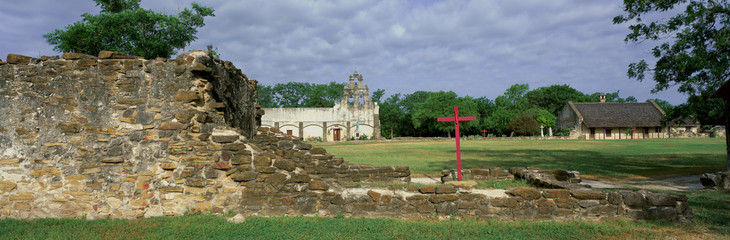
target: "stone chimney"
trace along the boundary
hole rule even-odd
[[[606,101],[606,95],[604,94],[600,94],[599,98],[600,102],[601,103],[605,103]]]

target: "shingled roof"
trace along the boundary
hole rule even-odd
[[[656,104],[651,102],[639,103],[574,103],[570,102],[578,112],[583,118],[583,122],[588,128],[601,127],[659,127],[664,116],[664,112]]]

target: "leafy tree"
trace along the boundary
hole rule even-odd
[[[504,108],[497,108],[493,113],[486,118],[486,122],[484,125],[487,129],[491,129],[493,133],[498,134],[504,134],[508,132],[508,125],[511,120],[519,116],[520,113],[516,111],[511,111]]]
[[[651,100],[652,100],[667,113],[671,112],[673,110],[674,106],[668,102],[664,100],[656,98],[655,99],[648,99],[647,102],[648,102]]]
[[[413,127],[422,128],[431,134],[436,135],[440,132],[446,132],[450,137],[453,130],[454,132],[454,127],[453,123],[440,123],[436,121],[438,117],[454,116],[454,106],[458,106],[460,116],[473,116],[478,114],[475,102],[469,97],[460,98],[452,91],[446,92],[440,91],[431,93],[425,101],[417,103],[412,114]],[[479,125],[477,121],[467,121],[460,124],[461,129],[466,131]]]
[[[274,92],[276,93],[275,97],[280,106],[286,108],[293,108],[304,107],[304,103],[308,95],[312,90],[312,84],[308,83],[294,82],[289,82],[285,84],[276,84],[273,88]]]
[[[342,99],[343,93],[344,84],[340,84],[333,82],[328,83],[330,84],[316,84],[312,85],[311,91],[307,94],[302,107],[331,107]]]
[[[280,107],[278,103],[275,98],[275,93],[273,87],[265,85],[257,85],[258,102],[261,107],[266,108],[276,108]]]
[[[139,4],[140,0],[94,0],[101,8],[101,12],[96,15],[86,13],[82,14],[83,20],[67,26],[63,30],[57,29],[50,33],[44,35],[48,43],[54,46],[55,51],[68,52],[78,52],[92,55],[96,55],[103,50],[115,51],[147,58],[163,57],[168,58],[175,53],[175,49],[182,49],[189,43],[196,39],[197,29],[204,26],[204,16],[214,16],[213,9],[192,3],[192,10],[186,8],[177,15],[167,15],[140,8]]]
[[[380,103],[380,101],[383,96],[385,92],[385,90],[383,89],[378,89],[372,93],[371,101]]]
[[[634,96],[630,96],[625,99],[623,100],[626,102],[638,102],[638,101]]]
[[[504,92],[503,96],[513,104],[513,105],[523,107],[527,105],[528,104],[528,100],[525,96],[529,89],[529,85],[527,84],[514,84]]]
[[[566,84],[567,85],[553,85],[546,87],[541,87],[530,91],[525,94],[525,96],[529,101],[530,104],[546,110],[553,115],[557,115],[569,101],[580,102],[585,98],[585,94],[573,88]]]
[[[413,126],[408,114],[406,113],[404,109],[400,107],[401,103],[400,93],[394,94],[384,101],[380,103],[379,107],[380,111],[381,133],[384,137],[389,138],[397,136],[407,136],[408,133],[412,132]]]
[[[598,102],[600,98],[599,97],[601,94],[605,94],[606,98],[606,102],[637,102],[636,98],[632,96],[630,96],[626,98],[621,98],[619,94],[620,90],[616,90],[618,91],[610,93],[605,93],[597,92],[590,95],[586,95],[582,98],[580,102]]]
[[[522,115],[522,116],[515,118],[510,121],[508,125],[508,129],[518,135],[523,136],[531,136],[539,132],[539,126],[537,121],[533,118],[526,115]]]
[[[311,107],[333,107],[335,103],[339,102],[343,95],[344,84],[332,82],[328,84],[316,84],[296,82],[289,82],[287,83],[279,83],[273,86],[259,85],[258,90],[259,97],[258,98],[259,104],[263,107],[283,107],[288,108]]]
[[[616,25],[628,22],[634,23],[629,26],[630,32],[625,38],[625,42],[642,42],[646,40],[655,40],[669,39],[663,43],[653,48],[652,55],[659,60],[652,66],[644,60],[629,65],[627,75],[640,81],[646,78],[646,74],[651,74],[653,79],[656,84],[651,92],[657,92],[665,90],[674,85],[678,85],[678,91],[689,95],[687,103],[676,107],[686,115],[695,115],[702,124],[717,124],[723,122],[716,115],[716,109],[722,108],[722,101],[718,99],[709,99],[709,96],[730,78],[730,30],[728,26],[730,22],[730,6],[726,0],[624,0],[624,7],[625,15],[616,16],[613,21]],[[658,19],[649,17],[651,14],[662,13],[673,9],[681,6],[684,11],[673,16],[660,18],[655,21],[645,21],[645,19]]]
[[[544,109],[539,109],[536,114],[534,118],[537,122],[539,126],[542,126],[547,129],[548,127],[552,127],[554,128],[556,123],[557,117],[548,111]]]
[[[475,98],[474,100],[477,106],[477,109],[479,117],[479,121],[480,125],[478,130],[484,129],[488,129],[492,130],[492,129],[488,124],[487,126],[488,118],[489,116],[493,114],[496,110],[496,104],[492,101],[485,97]]]

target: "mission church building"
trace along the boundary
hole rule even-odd
[[[666,114],[654,101],[640,103],[634,102],[605,102],[605,95],[600,95],[600,102],[584,103],[574,103],[570,101],[566,104],[560,113],[557,120],[557,126],[558,130],[571,129],[570,138],[587,139],[619,139],[666,138],[670,137],[667,127],[662,125],[662,120]]]
[[[349,82],[344,88],[343,98],[331,108],[264,108],[265,113],[262,117],[262,122],[260,126],[278,128],[281,132],[307,140],[319,137],[324,141],[338,141],[353,138],[357,139],[362,136],[380,138],[379,105],[371,101],[368,86],[363,83],[363,76],[355,71],[349,78]]]

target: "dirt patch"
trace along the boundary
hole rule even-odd
[[[618,188],[635,189],[660,190],[683,191],[688,191],[702,189],[704,189],[700,181],[700,175],[692,175],[690,176],[684,176],[667,178],[655,180],[636,180],[632,179],[626,180],[600,180],[596,179],[588,180],[584,180],[580,183],[588,185],[594,188]]]

